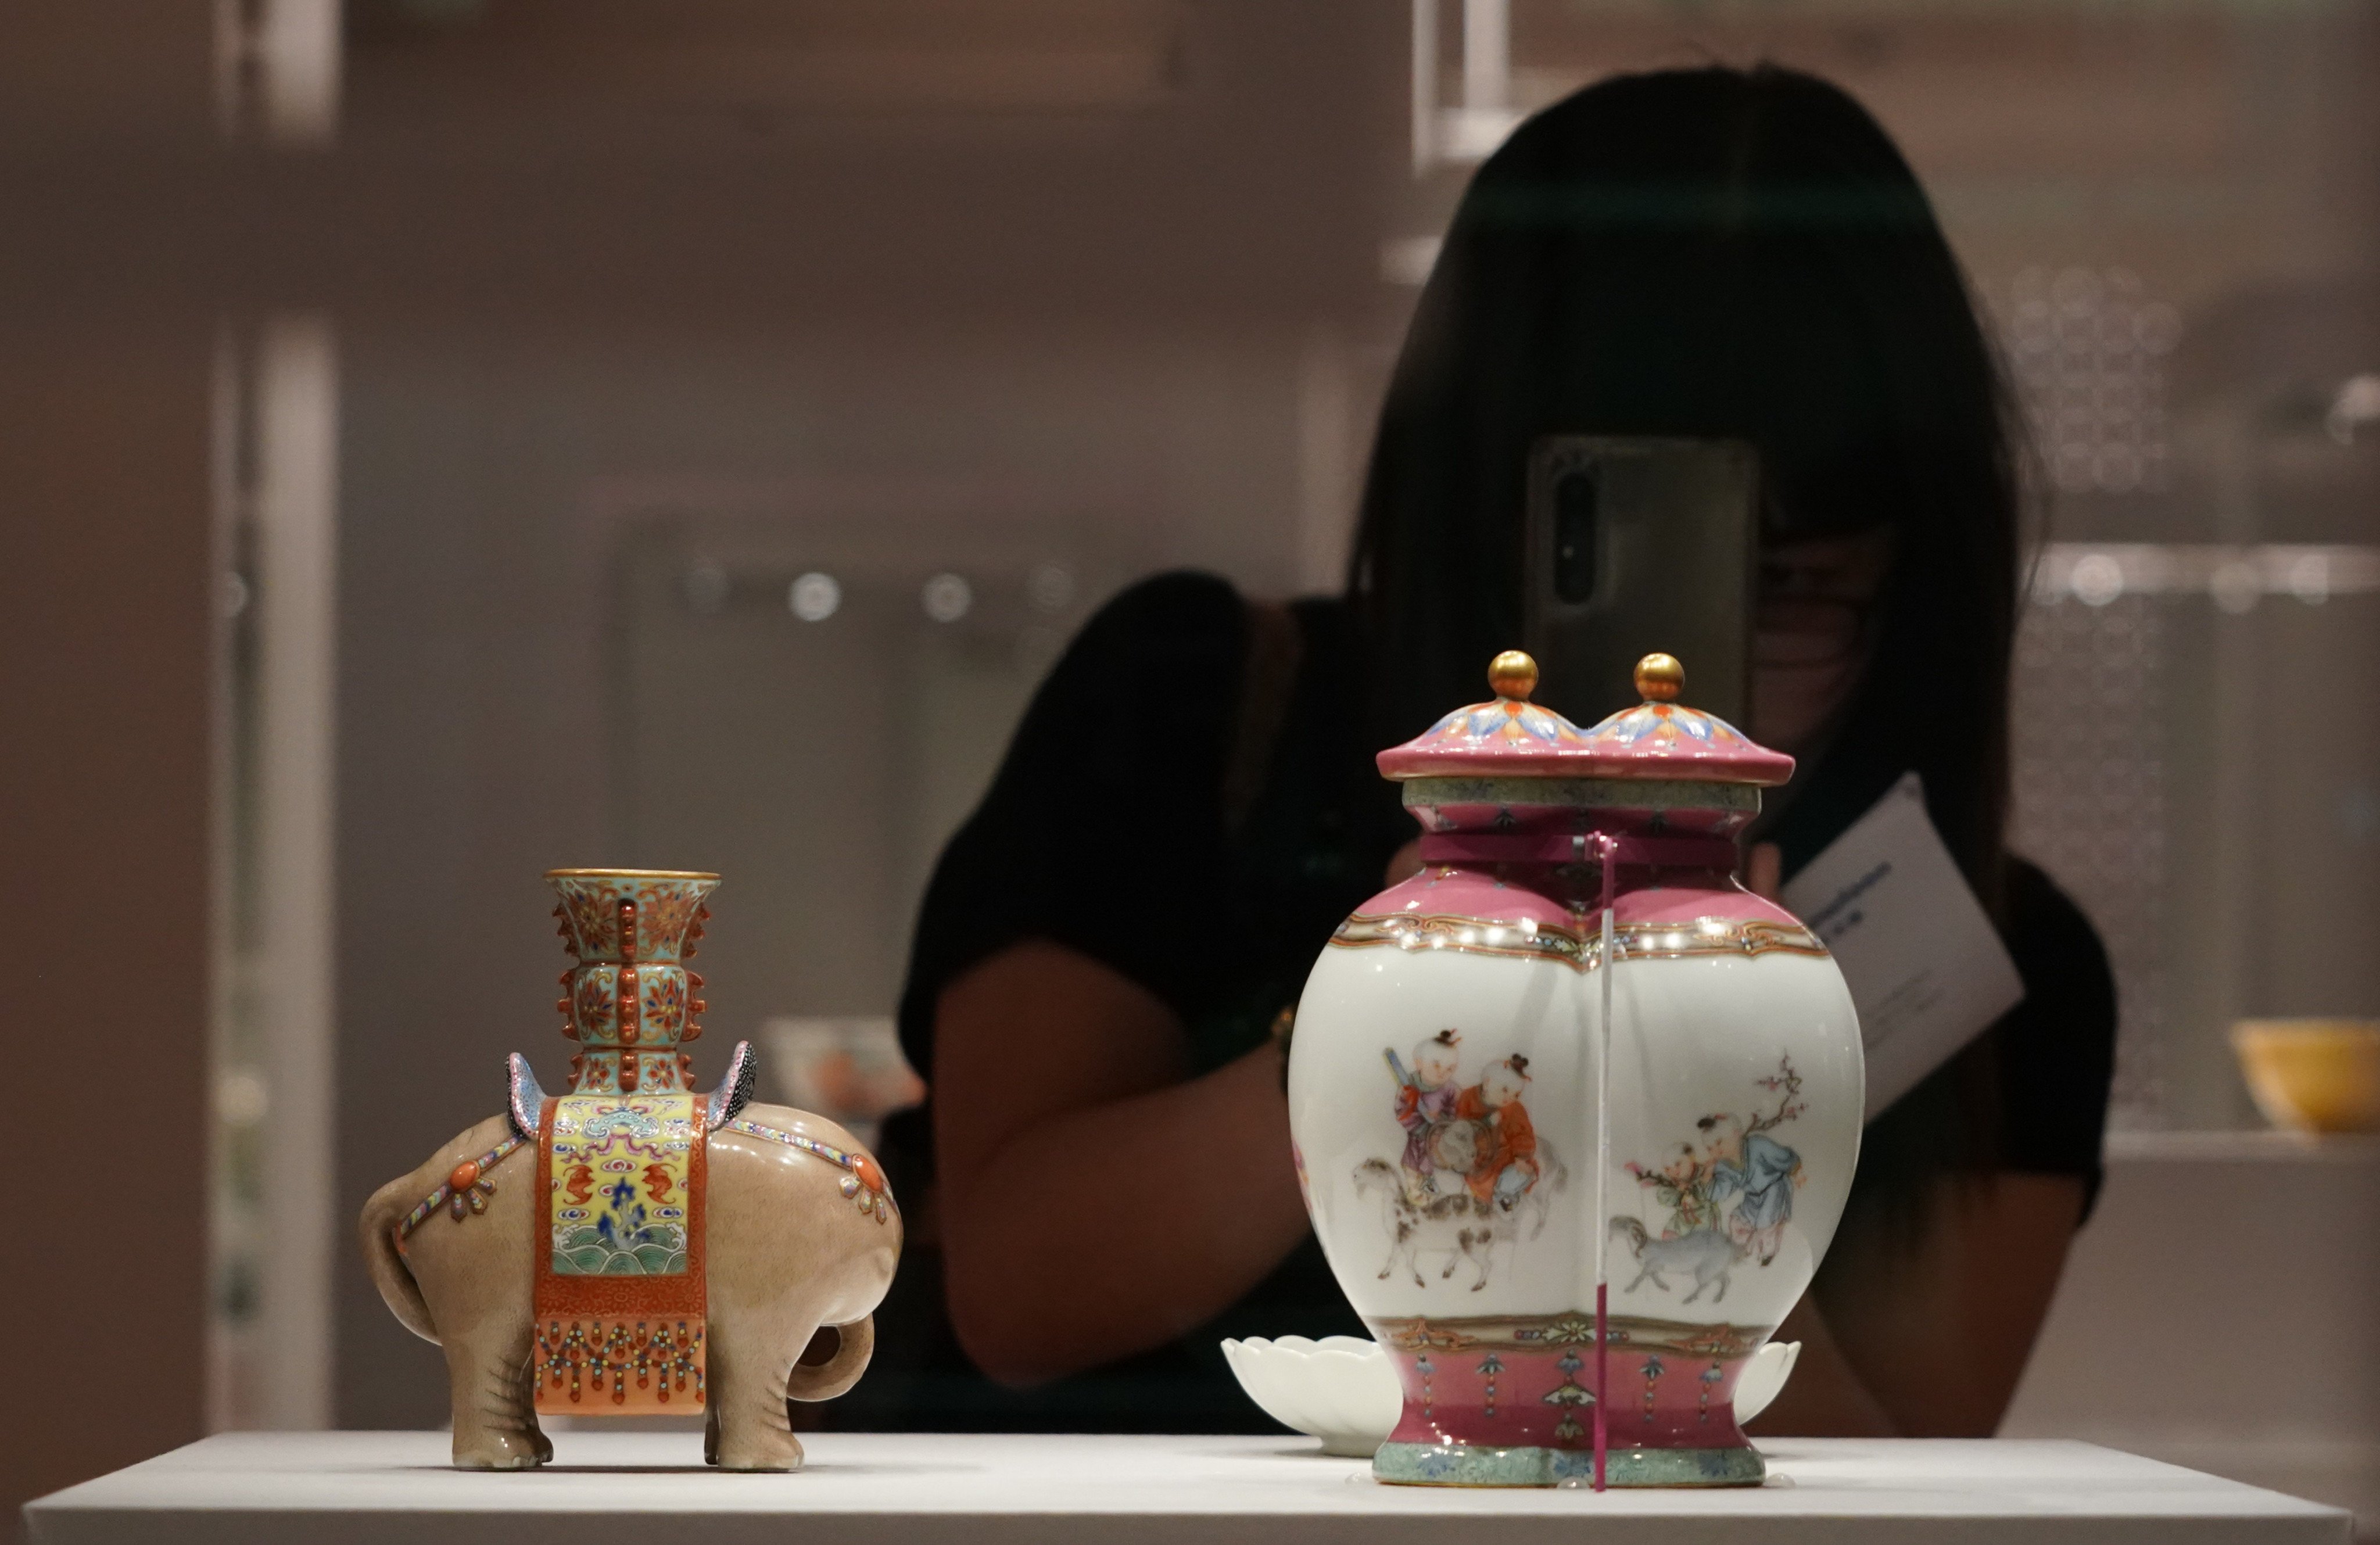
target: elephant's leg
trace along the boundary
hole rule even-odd
[[[450,1336],[445,1342],[454,1426],[453,1460],[456,1467],[493,1469],[530,1468],[552,1458],[552,1446],[536,1423],[532,1397],[531,1328],[525,1319],[519,1324],[484,1330],[475,1336]]]
[[[805,1451],[792,1431],[785,1405],[787,1375],[802,1345],[785,1347],[763,1317],[739,1329],[713,1320],[707,1364],[707,1403],[715,1437],[706,1438],[707,1458],[723,1469],[787,1472],[802,1467]]]

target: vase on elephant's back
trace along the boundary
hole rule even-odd
[[[1735,880],[1739,835],[1793,762],[1677,700],[1683,670],[1667,655],[1639,663],[1641,703],[1585,730],[1529,701],[1536,667],[1516,651],[1490,666],[1495,700],[1463,709],[1378,760],[1420,821],[1422,870],[1369,901],[1340,927],[1314,967],[1297,1009],[1288,1077],[1293,1137],[1310,1215],[1338,1281],[1400,1370],[1402,1417],[1374,1460],[1382,1480],[1457,1485],[1720,1485],[1758,1483],[1765,1468],[1731,1414],[1735,1378],[1810,1282],[1848,1196],[1861,1129],[1863,1064],[1856,1017],[1840,971],[1816,936]]]
[[[699,1037],[702,979],[684,963],[697,949],[718,876],[710,873],[569,870],[551,871],[559,934],[577,963],[562,976],[564,1032],[577,1042],[569,1090],[540,1099],[540,1165],[548,1189],[549,1247],[536,1252],[534,1397],[539,1406],[594,1414],[630,1414],[701,1406],[707,1393],[706,1140],[685,1043]],[[740,1050],[729,1084],[748,1076],[748,1056]]]
[[[691,1090],[692,1064],[683,1047],[699,1038],[702,978],[685,964],[695,955],[710,915],[706,900],[720,882],[715,873],[601,870],[555,870],[545,877],[560,897],[553,910],[564,946],[577,963],[559,979],[565,993],[554,1005],[564,1018],[563,1032],[580,1047],[571,1061],[573,1094],[686,1093]]]
[[[549,872],[561,939],[576,963],[561,976],[563,1033],[577,1043],[568,1088],[548,1095],[521,1054],[508,1058],[505,1113],[460,1135],[429,1163],[375,1192],[361,1219],[366,1259],[384,1299],[408,1328],[444,1345],[453,1387],[456,1464],[509,1469],[551,1456],[536,1417],[709,1413],[708,1457],[727,1468],[795,1468],[802,1451],[787,1429],[784,1401],[832,1398],[864,1372],[873,1345],[872,1313],[889,1284],[901,1244],[900,1221],[877,1162],[837,1125],[804,1112],[753,1103],[753,1052],[739,1041],[717,1089],[698,1093],[685,1045],[699,1037],[703,979],[689,969],[718,876],[690,871],[561,870]]]

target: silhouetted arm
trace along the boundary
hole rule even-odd
[[[1295,1247],[1309,1228],[1292,1162],[1280,1049],[1270,1042],[1205,1076],[1188,1079],[1186,1037],[1178,1016],[1147,990],[1084,954],[1030,940],[1002,950],[953,980],[940,996],[932,1076],[948,1305],[960,1344],[990,1378],[1019,1387],[1055,1379],[1160,1346],[1220,1313],[1262,1280]]]
[[[2055,1293],[2070,1242],[2082,1213],[2084,1182],[2073,1176],[2004,1172],[1938,1182],[1914,1242],[1888,1238],[1880,1228],[1838,1234],[1817,1287],[1788,1317],[1777,1338],[1804,1342],[1789,1386],[1754,1425],[1762,1432],[1823,1436],[1985,1437],[1998,1430]]]
[[[1989,1436],[2004,1416],[2055,1292],[2071,1238],[2082,1217],[2087,1184],[2073,1174],[2003,1171],[1942,1178],[1929,1191],[1918,1227],[1897,1238],[1877,1220],[1846,1216],[1817,1282],[1779,1328],[1776,1339],[1804,1343],[1793,1377],[1755,1425],[1761,1432],[1821,1436]],[[1746,885],[1773,900],[1779,886],[1778,849],[1762,843],[1748,854]]]

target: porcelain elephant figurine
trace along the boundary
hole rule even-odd
[[[797,1469],[804,1453],[790,1428],[787,1400],[821,1401],[844,1393],[864,1372],[873,1347],[872,1312],[889,1290],[903,1233],[876,1162],[841,1127],[796,1109],[740,1102],[719,1115],[706,1134],[707,1460],[730,1470]],[[419,1168],[376,1191],[360,1216],[361,1243],[374,1281],[389,1308],[410,1331],[443,1346],[447,1360],[457,1467],[504,1469],[533,1467],[552,1454],[535,1416],[534,1277],[547,1197],[536,1136],[539,1105],[521,1098],[518,1063],[512,1110],[459,1134]]]

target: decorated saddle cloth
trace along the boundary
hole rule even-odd
[[[548,1198],[535,1256],[535,1403],[540,1408],[573,1414],[634,1415],[703,1409],[706,1397],[704,1217],[707,1101],[697,1093],[608,1093],[565,1094],[544,1100],[538,1131]]]

